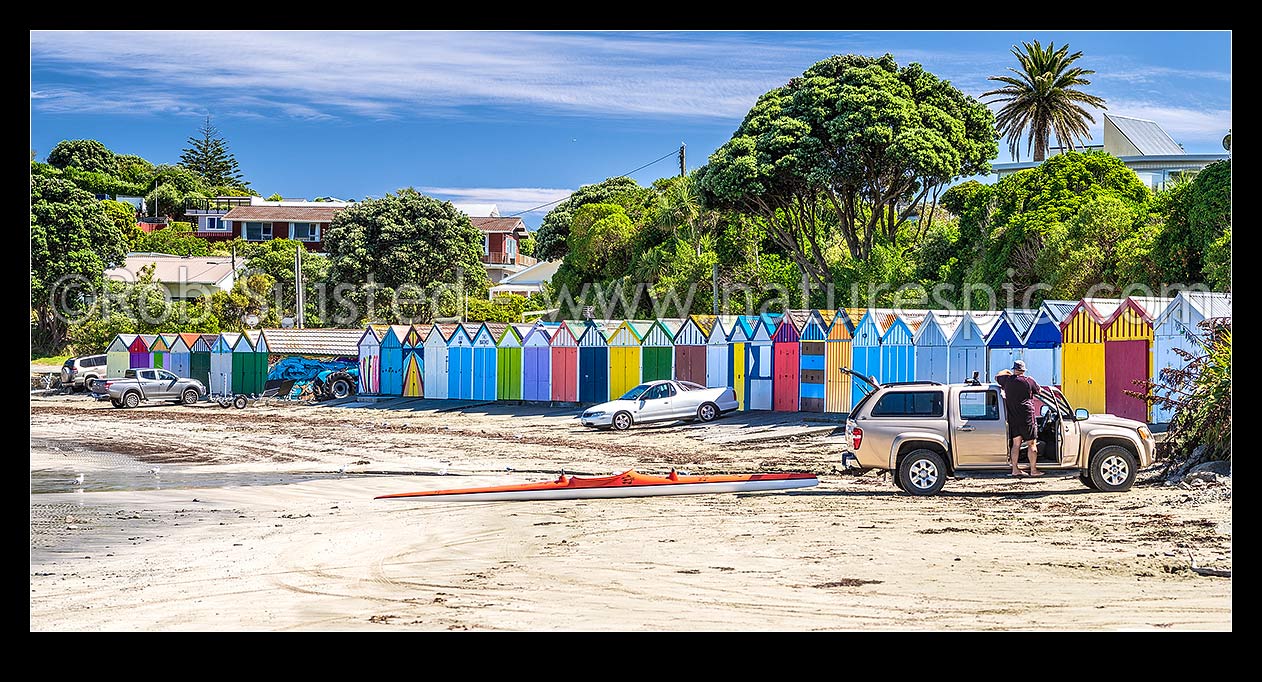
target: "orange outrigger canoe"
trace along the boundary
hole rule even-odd
[[[809,473],[769,473],[726,475],[680,475],[673,470],[667,477],[644,475],[632,469],[617,475],[602,477],[581,477],[561,475],[553,481],[512,485],[391,494],[379,496],[374,499],[399,499],[403,498],[442,501],[486,501],[509,500],[513,501],[640,497],[691,494],[749,492],[803,488],[818,485],[817,476]]]

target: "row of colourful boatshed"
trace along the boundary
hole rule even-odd
[[[258,394],[263,392],[271,366],[280,359],[298,356],[317,358],[346,358],[353,362],[358,354],[358,341],[362,332],[356,329],[270,329],[210,334],[188,333],[140,334],[117,334],[106,349],[106,377],[122,377],[129,368],[163,368],[183,377],[190,377],[202,382],[212,394]]]
[[[1230,297],[1226,294],[1184,292],[1173,298],[1084,299],[1080,301],[1046,301],[1038,310],[1012,309],[990,312],[893,310],[889,309],[799,310],[750,316],[699,315],[684,319],[541,322],[533,324],[482,323],[369,326],[360,341],[361,392],[450,399],[597,402],[618,397],[642,381],[674,378],[714,387],[732,386],[742,409],[841,413],[849,411],[868,390],[865,384],[839,371],[846,367],[885,383],[915,381],[961,382],[976,375],[984,380],[1021,358],[1037,382],[1061,386],[1074,406],[1140,419],[1169,419],[1161,409],[1150,415],[1146,403],[1125,393],[1142,389],[1135,381],[1155,378],[1162,367],[1182,364],[1173,349],[1191,347],[1186,333],[1207,317],[1230,317]]]
[[[708,386],[733,388],[741,409],[846,413],[869,391],[866,384],[842,372],[843,367],[885,383],[913,381],[961,382],[976,375],[984,380],[1021,358],[1039,383],[1060,386],[1074,406],[1137,419],[1168,420],[1170,414],[1126,393],[1141,390],[1136,381],[1156,378],[1162,368],[1184,364],[1176,349],[1191,350],[1200,320],[1231,316],[1230,294],[1183,292],[1172,298],[1083,299],[1078,301],[1045,301],[1039,308],[980,312],[875,309],[801,310],[745,316],[696,315],[686,319],[569,321],[526,324],[485,323],[396,325],[370,325],[366,330],[269,330],[214,334],[118,335],[107,349],[107,375],[120,377],[127,368],[160,367],[201,380],[215,393],[259,393],[266,379],[269,354],[310,354],[358,357],[360,393],[477,401],[546,401],[595,403],[620,396],[642,381],[673,378]]]

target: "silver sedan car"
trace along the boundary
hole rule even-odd
[[[586,409],[580,416],[581,423],[588,427],[627,430],[634,424],[657,421],[694,420],[709,422],[728,412],[738,409],[738,403],[732,388],[708,388],[691,382],[668,380],[661,380],[640,384],[618,399],[599,404]]]

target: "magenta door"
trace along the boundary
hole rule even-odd
[[[773,369],[774,373],[773,390],[774,394],[773,407],[774,411],[798,411],[800,385],[799,346],[797,342],[774,344],[774,352]]]
[[[1143,391],[1143,387],[1134,383],[1135,380],[1146,380],[1148,376],[1148,340],[1127,340],[1123,341],[1106,341],[1105,346],[1105,412],[1121,417],[1148,422],[1147,405],[1143,400],[1127,395],[1125,391]]]

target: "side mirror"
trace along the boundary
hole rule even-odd
[[[1074,413],[1075,420],[1080,421],[1086,420],[1089,418],[1090,414],[1088,410],[1084,408],[1077,408]]]

